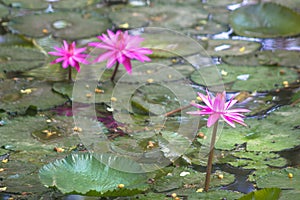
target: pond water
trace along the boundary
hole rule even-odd
[[[39,179],[40,169],[50,168],[48,175],[55,171],[51,163],[70,155],[85,154],[88,150],[127,156],[149,171],[142,184],[136,175],[137,186],[132,189],[138,191],[135,197],[123,197],[120,186],[107,190],[116,192],[120,196],[102,199],[172,199],[172,193],[176,193],[180,199],[235,199],[255,190],[270,187],[282,188],[281,200],[292,199],[300,195],[299,181],[300,135],[300,88],[299,73],[300,43],[299,30],[277,30],[275,24],[266,25],[275,32],[266,32],[269,37],[257,37],[265,27],[253,31],[251,37],[248,30],[238,30],[231,19],[233,11],[250,4],[256,5],[257,1],[190,0],[186,1],[174,0],[168,2],[156,0],[150,1],[89,1],[22,1],[6,0],[0,2],[0,147],[0,155],[10,154],[9,160],[0,157],[0,199],[94,199],[100,198],[82,195],[64,194],[60,192],[72,185],[78,193],[84,193],[89,181],[75,173],[61,172],[60,163],[56,161],[57,173],[68,174],[69,181],[49,178]],[[56,58],[47,54],[55,46],[61,46],[62,40],[73,41],[81,47],[98,40],[94,37],[108,30],[134,30],[133,34],[140,34],[146,38],[143,44],[153,50],[150,64],[132,61],[133,69],[132,76],[128,75],[123,67],[119,67],[114,84],[109,79],[114,70],[105,70],[105,64],[87,66],[83,65],[80,73],[72,72],[73,83],[68,81],[68,70],[62,68],[60,64],[49,64]],[[244,122],[249,126],[232,129],[223,124],[216,145],[210,193],[196,192],[203,187],[207,156],[202,154],[209,141],[210,133],[206,126],[207,118],[195,119],[185,113],[192,110],[188,105],[193,100],[197,100],[197,92],[204,93],[206,87],[213,92],[227,89],[227,100],[234,98],[238,100],[237,107],[251,109]],[[269,10],[280,9],[289,14],[291,23],[299,14],[300,2],[286,1],[287,8],[273,8],[273,4],[261,9],[266,13],[252,20],[271,19],[279,19]],[[86,51],[93,56],[101,52],[89,47]],[[43,186],[50,182],[59,188],[54,190]],[[180,107],[187,107],[182,111],[164,115]],[[88,169],[97,161],[91,160],[89,164],[80,170]],[[71,160],[62,160],[73,168]],[[168,32],[164,29],[143,27],[168,27]],[[116,169],[127,168],[124,163]],[[99,140],[99,146],[92,146]],[[154,166],[161,168],[154,172]],[[204,132],[203,138],[197,135]],[[209,69],[200,68],[207,65]],[[275,35],[277,31],[283,35]],[[128,175],[128,180],[134,179]]]

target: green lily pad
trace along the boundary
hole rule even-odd
[[[184,28],[192,27],[193,24],[199,19],[207,18],[208,12],[202,8],[201,4],[199,4],[192,6],[189,4],[182,4],[178,5],[174,4],[168,4],[166,5],[157,3],[154,4],[154,8],[150,7],[143,7],[135,8],[126,7],[123,9],[112,12],[109,15],[115,25],[116,24],[119,28],[136,28],[144,26],[159,27],[164,27],[169,28],[175,30],[184,30]]]
[[[154,52],[148,56],[153,57],[162,57],[160,58],[176,57],[181,56],[181,57],[198,53],[202,53],[203,45],[205,48],[205,43],[200,41],[200,42],[192,39],[181,34],[164,29],[148,28],[150,29],[145,29],[148,31],[142,36],[145,38],[142,44],[144,48],[145,47],[150,49]],[[206,56],[208,55],[203,55]]]
[[[0,35],[0,47],[1,45],[4,49],[4,46],[17,46],[32,47],[33,44],[30,41],[26,40],[23,38],[17,35],[12,34],[8,33],[4,35]]]
[[[49,2],[41,0],[33,0],[29,1],[25,0],[4,0],[3,3],[7,5],[11,6],[15,8],[35,9],[45,9],[49,6]],[[96,3],[100,1],[98,0],[93,0],[89,1],[87,0],[81,1],[77,1],[75,2],[71,0],[65,0],[63,1],[51,1],[54,8],[65,9],[71,9],[83,7],[91,5]]]
[[[253,37],[266,38],[282,36],[291,36],[296,35],[300,33],[300,28],[299,24],[300,18],[300,14],[286,7],[273,3],[259,3],[259,4],[243,6],[233,11],[230,16],[230,23],[235,33],[244,36]]]
[[[260,199],[269,200],[275,200],[279,199],[281,192],[282,191],[278,188],[265,188],[260,190],[252,192],[238,199],[239,200],[262,200]]]
[[[154,185],[154,191],[159,192],[163,192],[170,191],[184,187],[188,187],[201,188],[204,186],[205,177],[205,173],[201,173],[192,169],[184,167],[177,167],[170,173],[156,181]],[[225,172],[217,171],[211,175],[211,182],[210,186],[213,187],[217,187],[222,185],[226,185],[234,181],[234,176]],[[224,178],[223,179],[219,179],[217,175],[222,174]]]
[[[31,69],[43,66],[46,61],[45,56],[44,54],[37,50],[32,48],[18,47],[1,47],[0,52],[0,70],[6,72],[22,72]]]
[[[296,128],[299,124],[299,120],[300,112],[298,105],[296,110],[295,107],[286,106],[272,113],[264,119],[259,120],[257,119],[246,119],[245,122],[249,127],[238,126],[234,129],[229,127],[226,125],[223,129],[220,137],[217,142],[215,146],[218,149],[229,150],[234,149],[236,145],[240,145],[246,142],[246,149],[249,151],[261,151],[263,152],[278,151],[289,148],[292,148],[299,145],[299,130]],[[200,129],[203,133],[207,133],[207,128],[204,127]]]
[[[8,15],[9,13],[9,9],[3,5],[0,4],[0,11],[1,15],[0,13],[0,18],[2,18]]]
[[[299,63],[300,53],[299,51],[276,50],[275,50],[273,51],[264,51],[256,52],[251,54],[236,56],[228,56],[222,57],[222,60],[227,63],[233,65],[245,65],[250,66],[265,65],[269,65],[295,67],[299,67]]]
[[[261,44],[257,42],[248,41],[240,40],[223,40],[219,39],[217,40],[208,40],[208,46],[206,49],[208,55],[216,57],[221,57],[233,55],[242,55],[251,53],[257,51],[261,46]]]
[[[38,196],[47,191],[45,187],[40,182],[36,173],[42,165],[61,156],[65,156],[68,151],[68,147],[81,143],[78,136],[72,135],[73,131],[73,119],[69,117],[56,117],[36,116],[34,117],[16,117],[11,120],[6,120],[6,126],[0,126],[1,138],[0,146],[5,146],[6,150],[9,146],[13,146],[13,151],[9,152],[11,156],[8,163],[0,163],[0,168],[6,168],[1,174],[3,178],[2,184],[7,187],[6,193],[17,193],[24,192],[33,193]],[[45,135],[47,134],[41,132],[45,130],[57,130],[58,138],[49,140],[44,140],[42,141],[34,136],[33,133],[40,132]],[[65,152],[58,153],[53,150],[54,147],[61,147],[65,149]]]
[[[16,81],[12,80],[5,80],[1,82],[0,91],[1,96],[0,100],[1,104],[0,108],[6,111],[13,112],[23,113],[31,105],[36,106],[38,110],[43,110],[55,107],[56,106],[64,104],[68,100],[60,95],[52,91],[52,87],[48,83],[40,81],[29,81],[21,79]]]
[[[237,4],[242,2],[242,0],[208,0],[204,3],[211,5],[218,6],[226,6],[234,4]]]
[[[177,192],[179,195],[182,194],[189,197],[187,198],[190,199],[202,199],[209,200],[226,199],[236,199],[242,196],[242,194],[238,192],[236,192],[225,190],[211,189],[207,192],[197,192],[196,193],[197,189],[186,189],[184,190],[180,190]]]
[[[164,200],[166,199],[166,195],[164,194],[159,193],[155,193],[149,192],[150,193],[142,194],[135,196],[137,199],[142,200],[154,200],[152,199],[159,200]]]
[[[62,193],[67,194],[73,193],[78,194],[82,194],[92,196],[130,196],[141,192],[147,189],[146,178],[144,174],[126,173],[128,172],[120,171],[111,168],[115,165],[133,168],[140,168],[134,161],[128,159],[107,154],[95,155],[97,154],[72,154],[62,160],[57,160],[52,163],[48,164],[41,168],[39,174],[41,181],[45,186],[58,188]],[[125,188],[118,188],[119,184],[123,184]],[[110,166],[105,164],[110,163]]]
[[[230,154],[230,158],[226,157],[222,161],[221,159],[221,163],[227,163],[235,167],[242,167],[245,169],[259,169],[273,167],[282,167],[286,165],[287,161],[283,158],[276,154],[268,152],[253,152],[237,151],[239,152],[234,152]]]
[[[40,38],[32,39],[32,40],[36,47],[37,46],[42,51],[50,57],[57,58],[57,57],[52,56],[47,53],[54,50],[54,47],[58,47],[62,45],[62,43],[56,40],[50,35],[51,36],[48,36]]]
[[[262,0],[265,2],[271,2],[279,4],[290,8],[290,9],[297,10],[295,11],[299,10],[300,6],[300,1],[298,0],[285,0],[284,2],[280,0]]]
[[[217,7],[213,5],[204,5],[204,9],[208,11],[211,15],[211,19],[221,24],[228,25],[229,23],[229,15],[230,11],[225,7]]]
[[[66,81],[68,81],[68,69],[63,69],[60,63],[58,64],[48,64],[41,67],[24,72],[23,72],[22,76],[35,79],[53,82],[55,82],[63,81],[67,84],[71,84],[71,83]],[[76,76],[77,72],[76,69],[72,68],[72,75],[73,81]]]
[[[80,141],[76,135],[76,137],[70,136],[73,131],[73,119],[68,117],[59,117],[51,118],[43,116],[37,116],[33,117],[18,117],[12,120],[7,121],[6,125],[0,127],[1,133],[3,133],[1,136],[1,145],[9,144],[13,144],[17,152],[13,158],[24,161],[28,161],[29,157],[34,154],[37,154],[39,158],[32,157],[32,159],[40,159],[45,155],[45,151],[53,152],[53,150],[44,144],[63,145],[73,145]],[[50,136],[46,139],[37,138],[36,134],[40,133],[46,136],[45,129],[57,136],[55,137]],[[44,152],[44,153],[39,153],[39,151]]]
[[[106,31],[110,26],[110,24],[107,18],[97,18],[93,17],[87,18],[78,13],[72,12],[57,12],[53,13],[46,13],[35,15],[28,15],[20,17],[12,18],[8,24],[8,28],[13,32],[21,34],[26,36],[33,37],[43,37],[50,34],[56,37],[65,39],[69,40],[73,40],[90,37]],[[32,23],[33,20],[36,23]]]
[[[210,35],[217,34],[223,32],[225,32],[229,30],[229,28],[227,25],[221,24],[217,22],[212,19],[202,18],[204,19],[198,19],[192,26],[192,28],[189,28],[184,31],[190,34],[205,35]]]
[[[298,76],[295,70],[283,67],[258,66],[239,66],[221,65],[217,65],[221,75],[223,73],[222,80],[224,83],[227,90],[242,91],[266,91],[274,89],[279,87],[280,88],[284,87],[283,81],[288,81],[289,84],[297,80]],[[205,85],[203,80],[198,74],[196,70],[191,76],[192,81],[196,83],[201,85]],[[216,83],[221,82],[221,80],[216,80]],[[206,69],[202,69],[202,74],[204,71]],[[209,70],[207,74],[211,73]],[[283,70],[286,73],[282,73]]]
[[[275,170],[259,171],[255,172],[255,178],[257,185],[259,188],[270,187],[274,187],[281,188],[282,190],[282,196],[278,199],[283,200],[296,199],[299,197],[300,193],[300,178],[299,180],[300,174],[300,170],[296,168],[284,168],[286,169],[279,170]],[[290,172],[293,176],[293,178],[289,178],[288,175]]]

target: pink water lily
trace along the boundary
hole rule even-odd
[[[64,39],[62,48],[56,47],[53,48],[57,51],[52,52],[48,52],[48,54],[60,57],[51,62],[51,64],[55,64],[61,62],[62,62],[62,67],[65,68],[70,67],[68,66],[74,67],[78,72],[80,71],[80,67],[79,63],[88,64],[88,62],[84,59],[88,56],[85,54],[81,54],[87,49],[85,48],[76,48],[76,44],[77,43],[73,42],[70,44],[68,44]]]
[[[89,46],[93,46],[97,48],[105,49],[107,51],[95,58],[95,62],[101,62],[107,60],[107,68],[111,68],[115,63],[119,64],[123,64],[127,72],[130,74],[132,71],[131,59],[135,59],[142,62],[146,61],[150,61],[152,60],[148,57],[144,55],[153,53],[150,49],[140,47],[140,44],[144,39],[139,36],[135,36],[129,35],[127,31],[123,32],[117,31],[115,35],[112,31],[108,30],[107,33],[109,34],[103,34],[97,37],[102,42],[93,42],[89,43]]]
[[[207,90],[207,98],[204,94],[198,93],[199,96],[206,105],[201,105],[196,103],[192,103],[190,104],[202,110],[188,112],[188,114],[197,115],[210,115],[208,119],[207,126],[210,127],[214,124],[221,118],[232,127],[236,127],[235,126],[234,122],[238,123],[244,126],[247,126],[244,122],[243,118],[245,117],[242,113],[246,112],[250,112],[250,110],[246,109],[239,108],[235,109],[230,109],[233,105],[237,103],[237,101],[232,98],[227,102],[226,101],[226,92],[221,93],[217,93],[215,98],[211,98]]]

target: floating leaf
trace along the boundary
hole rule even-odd
[[[223,61],[229,64],[234,65],[245,65],[250,66],[265,65],[282,66],[295,67],[299,66],[300,51],[275,50],[271,50],[273,51],[261,51],[250,54],[237,56],[227,56],[222,58]]]
[[[262,152],[278,151],[289,148],[292,148],[299,144],[299,130],[296,128],[292,128],[299,125],[299,118],[300,110],[290,106],[286,106],[272,113],[264,119],[259,120],[257,119],[249,119],[244,122],[249,126],[247,127],[238,126],[234,129],[225,126],[219,139],[216,144],[216,148],[219,149],[229,150],[234,149],[236,145],[240,145],[246,142],[246,149],[249,151],[264,151]],[[200,129],[203,133],[207,133],[207,128],[204,127]]]
[[[110,17],[116,25],[120,28],[138,28],[143,26],[160,27],[164,27],[169,28],[175,30],[184,30],[184,28],[192,27],[198,19],[202,19],[206,18],[208,14],[207,11],[202,8],[201,4],[197,4],[193,6],[189,4],[174,5],[170,4],[164,5],[160,3],[154,4],[154,8],[150,7],[133,7],[135,8],[126,7],[123,9],[115,11],[110,13]]]
[[[225,40],[217,39],[215,40],[208,40],[208,47],[206,48],[208,55],[218,57],[228,56],[233,55],[242,55],[251,53],[258,50],[261,46],[261,44],[257,42],[248,41],[242,40]]]
[[[300,178],[299,180],[300,174],[300,170],[296,168],[284,168],[286,169],[276,170],[260,170],[255,172],[255,176],[253,176],[256,181],[257,185],[259,188],[270,187],[276,187],[282,189],[282,194],[279,200],[283,200],[296,199],[299,197],[300,193]],[[293,178],[289,178],[289,173],[293,174]]]
[[[51,34],[55,37],[57,37],[70,40],[74,40],[93,36],[103,32],[110,27],[108,19],[104,18],[98,18],[92,17],[88,18],[84,18],[81,14],[73,12],[57,12],[53,13],[46,13],[35,15],[27,15],[20,17],[13,18],[8,24],[8,26],[11,31],[31,37],[43,37],[47,35]],[[32,23],[33,20],[36,23]]]
[[[144,47],[146,47],[152,50],[154,52],[148,56],[153,57],[159,57],[163,58],[183,56],[190,55],[198,53],[202,53],[204,52],[200,52],[203,47],[204,45],[205,47],[205,42],[199,42],[180,34],[177,34],[173,32],[171,32],[165,29],[157,29],[149,28],[147,34],[143,35],[144,39],[143,43],[142,43]],[[203,55],[206,56],[208,55]]]
[[[17,47],[3,47],[1,48],[0,49],[0,70],[6,72],[22,72],[31,69],[43,66],[44,62],[45,64],[46,58],[44,54],[43,54],[39,51],[33,48]]]
[[[233,11],[230,16],[230,24],[236,33],[243,36],[253,37],[266,38],[282,36],[289,36],[296,35],[300,33],[300,28],[299,24],[300,18],[300,14],[286,7],[273,3],[259,3],[259,4],[243,6]]]
[[[175,191],[178,194],[188,196],[188,199],[201,199],[210,200],[229,199],[236,199],[242,196],[242,194],[238,192],[228,191],[230,190],[211,189],[207,192],[197,192],[197,189],[199,188],[191,189],[183,189]]]
[[[97,154],[72,154],[61,160],[57,160],[52,163],[46,165],[40,169],[39,175],[43,184],[49,187],[57,187],[61,192],[66,194],[70,193],[74,193],[93,196],[130,196],[141,192],[147,189],[146,178],[144,174],[138,174],[115,170],[113,167],[117,165],[120,166],[134,168],[140,168],[134,161],[125,158],[107,154],[95,155]],[[125,186],[117,188],[119,184],[123,184]]]
[[[177,189],[181,191],[179,194],[183,192],[186,189],[179,189],[179,188],[185,187],[187,188],[189,187],[200,188],[204,186],[205,177],[205,173],[201,173],[192,169],[184,167],[176,167],[172,172],[167,174],[167,175],[155,182],[154,189],[154,190],[158,192],[162,192],[171,191]],[[215,187],[228,184],[234,181],[234,176],[225,172],[222,172],[218,171],[214,173],[213,173],[211,177],[211,187]],[[183,172],[187,172],[190,173],[185,176],[181,176],[179,175]],[[224,178],[223,179],[219,179],[217,175],[219,174],[223,174]],[[194,191],[196,194],[196,189]],[[192,192],[188,194],[189,196]]]
[[[219,6],[226,6],[234,4],[237,4],[242,2],[242,0],[208,0],[204,3],[210,4],[208,5]]]
[[[221,24],[211,19],[209,20],[206,19],[208,18],[202,18],[204,19],[199,19],[193,24],[192,28],[189,28],[184,31],[190,34],[199,34],[204,35],[211,34],[209,35],[217,34],[219,33],[228,31],[228,29],[229,29],[227,25]]]
[[[226,163],[231,165],[235,167],[242,167],[245,169],[258,169],[272,167],[282,167],[286,165],[287,161],[283,158],[276,154],[268,152],[252,152],[238,151],[230,154],[230,157],[225,157],[224,160],[221,160],[221,163]]]
[[[53,92],[50,85],[48,83],[40,81],[28,81],[21,79],[16,81],[10,80],[6,80],[1,82],[0,89],[0,101],[1,103],[0,108],[10,112],[17,112],[21,113],[25,111],[30,105],[36,106],[40,110],[48,109],[56,106],[64,104],[67,100],[67,99],[58,94]]]
[[[219,72],[224,71],[228,73],[222,76],[222,80],[226,86],[226,90],[243,91],[266,91],[274,89],[279,87],[280,88],[285,87],[283,83],[285,81],[291,83],[297,80],[298,76],[295,70],[287,68],[281,67],[259,66],[238,66],[222,65],[218,65]],[[196,70],[191,76],[192,81],[198,84],[202,85],[206,85],[201,77]],[[249,78],[246,80],[239,80],[237,77],[241,75],[249,75]],[[221,80],[215,80],[216,83],[221,82]],[[208,69],[207,74],[209,75],[211,73]],[[201,70],[203,74],[205,69],[205,68]],[[283,70],[286,73],[282,73]]]
[[[46,9],[49,5],[50,1],[51,2],[54,8],[65,9],[71,9],[83,7],[99,2],[99,0],[91,0],[77,1],[75,2],[71,0],[57,1],[51,1],[33,0],[29,1],[25,0],[3,0],[3,3],[7,5],[11,6],[15,8],[35,9]]]
[[[260,199],[269,200],[278,200],[280,196],[281,192],[282,191],[278,188],[265,188],[263,189],[249,193],[238,199],[239,200],[262,200]]]
[[[8,33],[4,35],[0,35],[0,46],[23,46],[28,47],[27,49],[33,45],[30,41],[26,40],[23,38],[17,35],[12,34]]]
[[[221,24],[228,25],[229,23],[229,15],[230,11],[225,7],[217,7],[214,5],[204,5],[204,9],[208,11],[211,15],[211,19]],[[222,2],[220,1],[219,1],[220,3]]]
[[[0,19],[8,15],[9,13],[9,9],[1,4],[0,5],[0,11],[1,15],[0,13]]]

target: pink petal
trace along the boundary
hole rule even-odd
[[[68,60],[71,66],[75,66],[76,62],[77,61],[73,61],[75,60],[71,57],[70,56],[69,60]]]
[[[57,52],[48,52],[48,54],[56,56],[63,56],[64,54],[65,53]]]
[[[131,63],[129,58],[126,58],[123,63],[123,64],[125,68],[129,75],[130,74],[132,73],[132,68]]]
[[[235,100],[232,98],[231,97],[230,101],[225,104],[225,109],[227,110],[233,106],[233,105],[237,103],[237,100]]]
[[[105,67],[110,68],[118,61],[114,58],[116,57],[110,57],[112,58],[108,59],[107,64],[107,66]]]
[[[78,49],[74,49],[74,54],[80,54],[80,53],[85,51],[87,49],[85,48],[76,48]],[[83,53],[83,55],[84,55],[84,54]]]
[[[221,116],[225,122],[231,126],[231,127],[235,128],[235,124],[232,122],[234,121],[229,118],[223,115],[221,115]]]
[[[207,92],[208,97],[207,97],[201,93],[198,93],[198,95],[202,100],[209,108],[213,109],[211,100],[210,99],[208,91]]]
[[[64,40],[63,39],[64,50],[68,50],[69,48],[67,47],[69,47],[68,43]]]
[[[251,112],[251,110],[239,108],[235,109],[232,109],[225,112],[232,113],[245,112]]]
[[[68,61],[66,60],[64,60],[62,66],[63,68],[67,68],[69,65]]]
[[[210,127],[217,122],[220,117],[220,114],[214,114],[210,115],[210,117],[208,119],[207,126]]]
[[[109,59],[113,57],[114,59],[115,55],[114,57],[114,52],[112,51],[108,51],[104,53],[100,55],[100,56],[96,58],[94,62],[101,62],[105,60]]]
[[[78,62],[76,62],[74,68],[75,66],[75,68],[79,73],[80,71],[80,66]]]

